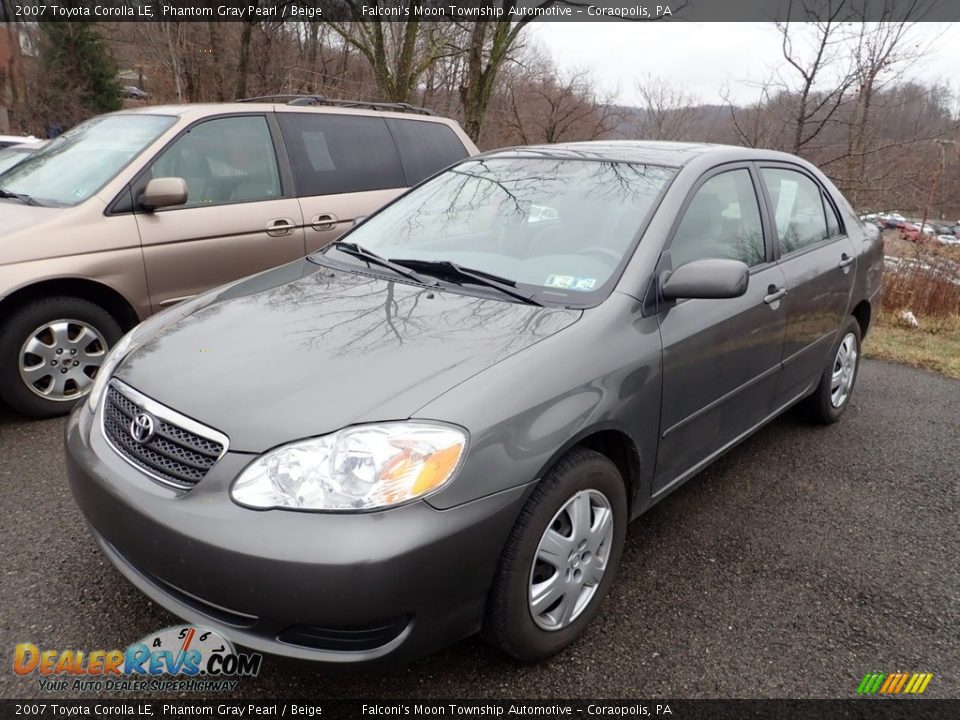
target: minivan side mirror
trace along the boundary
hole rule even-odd
[[[744,295],[747,289],[749,280],[749,268],[745,263],[736,260],[716,258],[691,261],[679,267],[667,275],[662,282],[661,292],[665,300],[734,298]]]
[[[149,181],[140,199],[140,206],[147,211],[153,211],[161,208],[185,204],[188,198],[188,189],[184,179],[177,177],[163,177],[161,178],[154,178]]]

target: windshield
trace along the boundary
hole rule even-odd
[[[82,202],[98,191],[147,146],[177,120],[170,116],[142,115],[109,115],[92,119],[67,132],[22,162],[0,173],[0,189],[25,195],[44,205],[70,206]]]
[[[25,159],[33,150],[14,147],[0,149],[0,173],[15,165]]]
[[[534,158],[486,158],[463,162],[407,194],[353,230],[345,240],[390,261],[446,261],[512,282],[543,300],[583,302],[586,294],[600,291],[624,263],[653,204],[675,171],[671,168],[606,161]],[[422,262],[414,264],[421,274],[427,269]]]

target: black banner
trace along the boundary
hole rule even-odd
[[[127,21],[142,22],[165,21],[222,21],[226,22],[275,21],[307,22],[312,21],[449,21],[464,22],[486,20],[514,21],[631,22],[657,21],[661,22],[800,21],[831,19],[835,21],[912,21],[927,22],[960,21],[960,3],[953,0],[719,0],[657,0],[653,2],[625,0],[98,0],[1,0],[0,20],[28,22],[86,21]]]
[[[177,700],[61,700],[52,698],[39,700],[0,700],[0,718],[73,718],[86,717],[135,719],[200,717],[235,718],[246,720],[258,718],[288,718],[312,720],[318,718],[357,719],[432,718],[504,718],[508,720],[535,718],[617,719],[668,718],[672,720],[831,720],[835,718],[897,720],[945,720],[960,717],[960,700],[884,699],[820,700],[427,700],[330,701],[318,700],[197,701]]]

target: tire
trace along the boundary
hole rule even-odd
[[[14,409],[28,416],[39,418],[52,417],[68,413],[87,392],[94,376],[108,349],[120,339],[122,331],[116,319],[103,308],[85,299],[63,296],[35,300],[17,309],[0,328],[0,398]],[[31,346],[41,354],[28,353],[27,343],[32,340]]]
[[[843,326],[836,342],[832,348],[830,357],[815,391],[803,402],[808,415],[813,421],[823,424],[831,424],[838,421],[848,406],[853,392],[858,374],[861,355],[861,331],[858,321],[851,315]],[[852,363],[841,367],[842,362],[840,351],[845,344],[853,351]],[[841,373],[841,383],[846,383],[844,392],[838,395],[834,373]]]
[[[482,634],[488,642],[507,654],[524,661],[541,660],[558,652],[573,642],[598,613],[616,573],[623,549],[627,520],[627,499],[623,480],[615,465],[605,455],[578,447],[563,457],[541,480],[524,506],[504,548],[487,604]],[[590,525],[595,529],[601,526],[600,519],[605,516],[612,520],[612,529],[597,534],[585,546],[566,537],[577,538],[567,503],[574,502],[582,512],[585,498],[589,503]],[[561,559],[562,569],[539,560],[535,563],[541,541],[550,528],[568,544],[557,545],[560,555],[577,550],[576,562],[570,555]],[[537,610],[554,612],[535,613],[530,600],[534,582],[543,590],[555,581],[558,588],[572,588],[573,592],[563,592],[559,599],[540,606]],[[565,620],[561,607],[572,605],[568,598],[580,600],[579,610],[575,601]],[[607,541],[597,546],[599,536],[605,536]],[[598,581],[589,585],[588,577],[596,577]],[[597,577],[603,557],[605,564]],[[571,577],[574,584],[564,584]]]

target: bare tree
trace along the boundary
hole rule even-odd
[[[353,18],[353,22],[328,22],[346,43],[357,50],[368,62],[373,72],[379,94],[382,99],[395,102],[410,102],[419,81],[429,68],[441,58],[460,51],[451,47],[448,40],[450,26],[443,23],[419,21],[413,11],[425,6],[425,0],[408,0],[403,4],[412,14],[402,22],[384,22],[377,16],[363,15],[363,9],[373,4],[397,4],[386,0],[343,0]]]
[[[640,114],[637,121],[637,130],[641,138],[656,140],[683,140],[688,138],[700,114],[699,102],[695,95],[687,92],[680,86],[664,78],[648,75],[635,85],[640,101]]]
[[[849,0],[805,0],[799,9],[807,21],[799,24],[788,20],[775,24],[781,36],[781,49],[788,73],[780,76],[780,100],[785,106],[787,122],[793,132],[788,150],[798,155],[813,142],[835,118],[837,112],[847,99],[846,94],[856,79],[856,72],[844,52],[849,39],[847,27],[839,21],[846,11]],[[803,49],[803,34],[810,34],[809,48]],[[786,17],[791,17],[795,0],[789,0]],[[826,89],[818,90],[821,85]]]
[[[610,98],[600,100],[593,91],[594,83],[586,70],[575,70],[564,76],[556,76],[551,63],[541,61],[541,67],[535,72],[523,67],[513,71],[507,81],[504,93],[506,110],[503,124],[512,136],[507,141],[525,144],[538,143],[554,143],[579,140],[594,140],[605,136],[619,123],[620,116]]]

